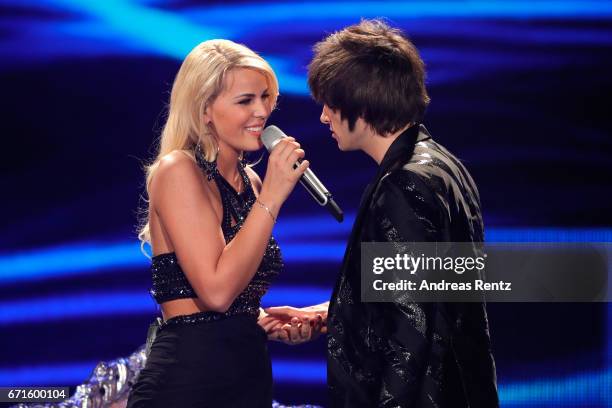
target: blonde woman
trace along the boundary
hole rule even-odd
[[[304,152],[292,137],[283,140],[270,155],[264,182],[242,160],[244,152],[257,150],[262,147],[260,136],[277,99],[278,83],[274,73],[266,61],[246,47],[227,40],[210,40],[197,45],[184,60],[173,84],[167,122],[162,132],[158,156],[147,169],[148,215],[140,234],[141,241],[151,243],[153,284],[151,293],[161,307],[163,322],[158,330],[147,361],[130,393],[127,407],[270,407],[272,403],[272,379],[266,332],[257,322],[260,312],[260,300],[283,265],[279,248],[271,233],[280,208],[309,164],[306,159],[294,170],[294,163],[304,157]]]

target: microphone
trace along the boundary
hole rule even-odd
[[[343,222],[343,212],[333,199],[331,194],[308,167],[300,178],[300,182],[311,195],[319,205],[324,206],[338,222]],[[274,125],[272,125],[265,128],[262,134],[261,138],[264,145],[270,153],[280,141],[280,140],[288,136],[284,132]],[[297,168],[297,163],[295,165]]]

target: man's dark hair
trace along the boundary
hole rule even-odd
[[[359,116],[379,134],[395,133],[410,123],[420,122],[424,115],[429,99],[425,86],[425,67],[416,48],[398,29],[392,28],[380,20],[363,20],[358,24],[350,26],[329,36],[314,46],[315,55],[309,66],[308,82],[312,95],[317,102],[325,104],[335,111],[340,110],[342,120],[347,119],[352,132]]]

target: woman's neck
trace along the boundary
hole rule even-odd
[[[217,158],[217,168],[222,177],[234,187],[240,187],[241,177],[238,171],[238,162],[240,159],[241,152],[239,152],[226,145],[220,146]],[[238,188],[236,188],[237,192]]]

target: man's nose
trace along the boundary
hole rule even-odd
[[[327,124],[329,123],[329,119],[327,115],[326,115],[324,111],[323,110],[320,116],[320,120],[322,123]]]

